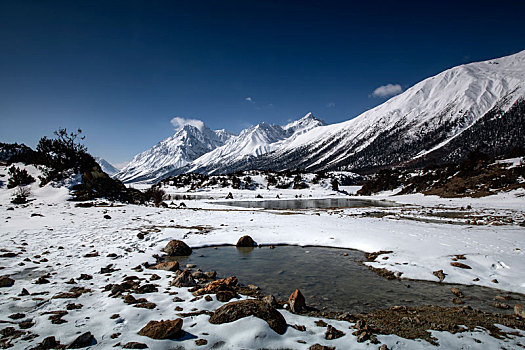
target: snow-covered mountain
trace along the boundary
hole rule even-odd
[[[203,155],[221,146],[235,135],[225,130],[211,130],[205,125],[199,126],[189,125],[185,125],[178,129],[174,135],[160,142],[151,148],[135,156],[131,162],[116,175],[116,178],[124,182],[132,182],[145,181],[159,178],[161,175],[182,167]]]
[[[211,173],[228,172],[251,169],[265,169],[280,170],[297,168],[309,171],[328,170],[366,170],[431,157],[439,161],[458,160],[470,151],[478,149],[495,154],[508,152],[511,147],[525,147],[525,50],[514,55],[492,60],[458,66],[418,83],[404,92],[350,120],[342,123],[317,127],[303,133],[274,144],[271,151],[248,161],[241,159],[233,163],[214,164],[198,167],[193,166],[189,170]],[[204,159],[200,157],[192,166]]]
[[[111,176],[112,176],[119,172],[119,170],[111,164],[104,159],[100,157],[94,157],[95,161],[99,164],[102,170],[107,174]]]
[[[404,92],[346,122],[328,125],[309,114],[299,120],[283,126],[262,123],[244,130],[237,136],[229,135],[215,143],[208,142],[203,146],[196,142],[180,142],[180,136],[175,135],[136,157],[117,177],[124,181],[153,180],[186,172],[221,173],[255,169],[269,169],[273,170],[300,169],[307,171],[334,170],[364,171],[399,164],[431,160],[443,162],[459,160],[474,149],[497,155],[505,154],[513,147],[525,147],[525,50],[511,56],[458,66],[419,82]]]

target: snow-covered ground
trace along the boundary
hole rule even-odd
[[[525,221],[525,191],[519,191],[478,199],[444,199],[416,195],[392,196],[386,193],[369,198],[393,200],[404,205],[386,208],[355,208],[332,210],[304,210],[295,215],[282,215],[277,211],[258,209],[243,209],[214,204],[231,191],[235,199],[254,199],[258,193],[265,199],[303,197],[322,198],[342,195],[321,186],[303,190],[240,190],[222,189],[192,193],[217,198],[213,200],[184,200],[187,208],[179,208],[180,200],[165,208],[129,205],[100,206],[88,208],[75,207],[75,203],[67,201],[68,191],[64,187],[48,185],[42,188],[33,183],[30,205],[14,205],[10,203],[13,191],[6,189],[7,169],[0,166],[0,179],[3,183],[0,193],[0,246],[3,252],[18,253],[16,257],[0,258],[0,275],[11,275],[16,282],[12,287],[0,289],[0,329],[11,325],[5,321],[16,322],[31,318],[35,325],[28,330],[40,336],[28,341],[14,340],[14,348],[30,348],[52,334],[65,345],[82,333],[90,330],[98,342],[93,348],[111,348],[115,343],[141,342],[153,349],[175,348],[180,345],[187,349],[198,348],[246,349],[273,348],[307,349],[315,343],[334,346],[338,349],[376,349],[378,345],[357,342],[347,321],[324,320],[347,334],[333,341],[323,339],[326,328],[318,327],[313,323],[319,318],[311,318],[280,310],[288,324],[306,325],[306,333],[289,327],[283,336],[273,332],[263,320],[251,316],[222,326],[209,324],[207,315],[185,317],[183,329],[188,333],[182,340],[155,340],[137,335],[138,331],[150,320],[173,319],[177,317],[176,306],[182,307],[184,313],[193,310],[214,310],[223,304],[215,299],[190,301],[193,297],[187,288],[168,287],[174,273],[146,269],[138,273],[131,269],[145,262],[155,263],[154,257],[172,239],[182,239],[193,248],[221,244],[234,244],[239,237],[248,234],[259,244],[281,244],[314,245],[353,248],[368,252],[391,249],[388,260],[379,260],[371,264],[397,272],[408,278],[438,281],[432,272],[442,268],[446,275],[445,282],[481,285],[525,294],[525,227],[518,225]],[[106,284],[120,283],[125,276],[134,275],[148,280],[154,272],[162,278],[151,283],[159,284],[159,292],[135,296],[144,297],[157,305],[153,310],[138,308],[125,304],[121,298],[111,298],[103,289]],[[525,342],[525,332],[518,331],[519,336],[503,339],[491,338],[486,331],[480,329],[475,332],[451,333],[431,331],[443,348],[493,349],[502,347],[513,348]],[[394,335],[378,335],[379,341],[391,349],[418,348],[435,348],[425,341],[407,340]],[[52,324],[45,312],[65,309],[69,303],[83,304],[81,309],[68,311],[63,324]],[[82,286],[93,290],[75,299],[52,299],[58,293],[67,291],[74,286]],[[456,254],[464,254],[471,269],[461,269],[449,265]],[[111,264],[118,270],[110,274],[101,274],[100,269]],[[34,284],[37,278],[47,274],[50,284]],[[8,316],[17,312],[26,314],[22,320],[12,321]],[[175,304],[167,290],[185,301]],[[166,188],[169,194],[188,194],[174,188]],[[207,345],[198,347],[194,341],[198,338],[207,340]],[[450,217],[439,213],[460,212],[466,215]],[[91,280],[78,280],[80,274],[93,275]],[[17,296],[24,288],[31,292],[30,296]],[[356,191],[355,187],[342,188],[351,194]],[[146,232],[144,239],[137,238],[138,232]],[[78,284],[64,284],[73,277]],[[212,228],[205,231],[197,230],[196,226]],[[84,257],[94,251],[99,253],[94,257]],[[369,215],[380,210],[383,215]],[[28,169],[36,175],[37,169]],[[246,284],[258,281],[240,281]],[[113,339],[112,334],[121,333]],[[108,257],[113,252],[117,257]]]

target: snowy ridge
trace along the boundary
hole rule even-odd
[[[233,135],[225,130],[221,130],[213,131],[204,125],[200,128],[192,125],[186,125],[181,128],[172,136],[160,142],[150,149],[143,152],[134,157],[132,161],[116,175],[116,178],[124,182],[140,181],[151,178],[151,174],[163,168],[172,169],[182,167],[202,155],[224,144]]]
[[[112,176],[119,172],[119,170],[107,161],[104,159],[100,157],[94,157],[96,162],[99,164],[102,170],[103,171],[107,174],[111,176]]]

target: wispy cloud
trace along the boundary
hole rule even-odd
[[[200,120],[194,119],[188,119],[180,117],[173,117],[175,118],[171,119],[171,123],[176,129],[180,129],[186,125],[191,125],[199,129],[201,129],[204,127],[204,123]]]
[[[330,102],[326,104],[327,109],[328,108],[332,108],[336,106],[335,102]]]
[[[245,100],[252,103],[255,103],[252,98],[253,97],[246,97]]]
[[[373,97],[384,98],[396,95],[402,92],[403,88],[398,84],[389,84],[381,86],[380,86],[374,90],[370,97]]]

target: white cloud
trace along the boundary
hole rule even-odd
[[[326,107],[328,108],[332,108],[336,106],[335,102],[330,102],[328,103],[327,103]]]
[[[246,101],[254,103],[253,99],[251,98],[253,97],[246,97],[245,99]]]
[[[400,84],[387,84],[387,85],[381,86],[375,89],[372,94],[371,96],[374,97],[384,98],[396,95],[402,92],[403,90]]]
[[[204,123],[200,120],[194,119],[189,119],[178,117],[173,117],[175,118],[171,119],[171,123],[176,129],[180,129],[186,125],[191,125],[199,129],[201,129],[204,127]]]

